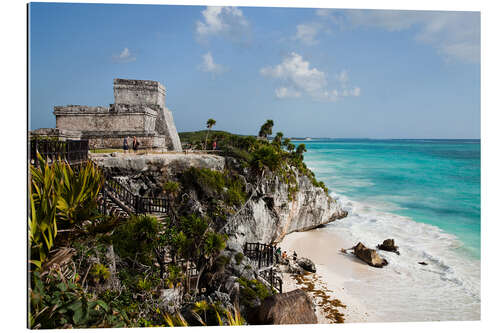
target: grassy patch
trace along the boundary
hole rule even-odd
[[[215,171],[210,169],[196,168],[192,167],[182,174],[181,180],[184,188],[197,188],[199,192],[212,198],[223,200],[227,205],[241,205],[246,201],[247,195],[245,191],[245,186],[240,178],[230,175],[228,171],[223,172]]]
[[[272,293],[264,284],[259,281],[255,279],[249,280],[241,276],[237,281],[240,285],[240,300],[243,305],[251,308],[256,302],[257,300],[262,301],[267,297],[272,295]]]
[[[108,153],[119,152],[123,152],[123,149],[109,148],[102,148],[100,149],[90,149],[90,152],[93,153]]]

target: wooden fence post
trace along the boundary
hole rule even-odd
[[[261,256],[260,245],[257,249],[258,255],[258,268],[262,267],[261,266]]]

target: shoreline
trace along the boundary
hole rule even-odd
[[[309,273],[300,280],[306,280],[306,284],[298,282],[291,273],[283,273],[283,292],[288,292],[298,288],[306,290],[311,297],[316,306],[316,313],[319,324],[327,324],[336,323],[332,319],[327,318],[328,314],[336,310],[342,315],[345,323],[375,322],[380,321],[360,300],[347,292],[345,287],[345,283],[354,279],[360,279],[376,275],[369,266],[352,256],[343,254],[339,250],[343,248],[348,248],[353,245],[334,234],[324,232],[319,228],[313,230],[288,234],[278,245],[284,251],[291,254],[296,250],[298,258],[303,257],[311,259],[316,267],[316,273]],[[325,296],[327,296],[329,304],[325,304]],[[337,307],[330,304],[341,303]],[[309,289],[313,283],[314,290]]]

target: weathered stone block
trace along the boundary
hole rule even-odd
[[[98,106],[93,107],[80,105],[54,106],[54,113],[56,120],[56,126],[58,130],[80,131],[82,139],[89,139],[90,148],[117,148],[122,147],[124,137],[130,137],[129,145],[132,149],[132,137],[136,136],[140,143],[140,148],[162,148],[175,151],[182,151],[180,140],[176,129],[171,111],[165,107],[165,87],[156,81],[138,80],[114,79],[114,90],[115,104],[111,104],[109,108]]]

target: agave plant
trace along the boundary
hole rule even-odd
[[[30,175],[29,198],[28,237],[31,254],[30,259],[37,267],[41,267],[54,243],[59,227],[66,225],[79,226],[84,220],[92,220],[99,217],[97,209],[97,198],[103,182],[103,178],[100,170],[89,161],[77,172],[68,164],[62,161],[57,161],[49,165],[39,153],[40,167],[30,166]]]
[[[191,312],[198,322],[204,326],[207,326],[206,317],[204,321],[198,313],[200,311],[206,311],[211,308],[214,309],[217,320],[219,326],[241,326],[246,324],[246,323],[237,307],[234,308],[233,312],[227,309],[224,309],[223,313],[225,317],[225,322],[214,304],[209,304],[205,301],[201,301],[196,303],[195,304],[194,308]],[[178,311],[175,315],[163,314],[163,318],[168,326],[173,327],[179,326],[186,327],[190,325]]]
[[[97,206],[97,198],[103,184],[103,177],[101,172],[92,162],[88,161],[77,172],[70,167],[67,163],[56,163],[55,168],[61,189],[57,204],[58,212],[58,220],[66,224],[73,226],[78,226],[83,222],[87,220],[93,220],[99,217]]]
[[[182,315],[180,313],[176,313],[173,317],[169,314],[164,314],[163,317],[168,326],[173,327],[179,326],[184,327],[190,326],[189,325]]]
[[[231,326],[238,326],[245,325],[245,321],[241,315],[241,314],[238,308],[234,308],[234,313],[227,309],[223,311],[226,317],[228,325]],[[216,314],[219,324],[219,326],[223,326],[224,324],[218,312],[216,310]]]
[[[57,212],[57,200],[59,196],[59,188],[56,184],[55,178],[54,166],[49,166],[47,162],[39,154],[40,168],[30,167],[30,173],[31,183],[29,187],[29,196],[28,235],[31,262],[40,268],[47,257],[49,252],[53,246],[57,233],[57,222],[56,218]]]

